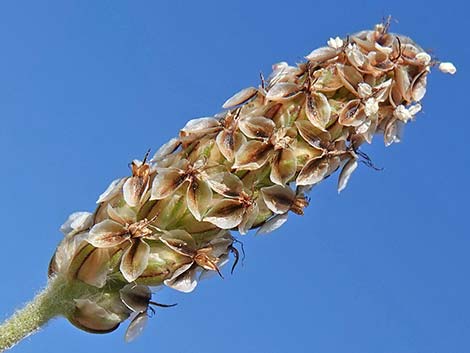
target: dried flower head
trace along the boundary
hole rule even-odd
[[[231,252],[238,256],[230,230],[238,230],[242,235],[257,227],[261,235],[280,227],[287,219],[289,212],[302,215],[308,203],[304,193],[339,169],[338,192],[342,192],[361,161],[372,166],[371,160],[359,149],[363,143],[370,143],[376,134],[382,134],[386,145],[400,141],[400,131],[421,109],[432,61],[430,55],[408,38],[388,32],[388,24],[379,24],[374,30],[360,32],[345,39],[337,37],[329,39],[326,46],[315,50],[306,56],[307,61],[294,67],[282,62],[274,65],[272,74],[257,87],[247,87],[225,101],[223,114],[190,120],[176,137],[160,148],[151,160],[131,162],[131,175],[114,181],[98,199],[98,206],[94,213],[73,213],[61,228],[67,235],[58,248],[50,266],[50,276],[65,276],[69,281],[86,286],[83,296],[75,298],[75,310],[67,317],[76,325],[91,332],[105,332],[113,330],[124,320],[133,316],[126,337],[132,340],[144,326],[149,308],[153,304],[148,286],[166,286],[185,292],[194,291],[199,279],[210,273],[217,273],[222,277],[222,268]],[[450,63],[439,63],[439,70],[454,74],[456,68]]]

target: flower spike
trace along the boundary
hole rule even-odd
[[[434,65],[445,73],[455,74],[457,68],[449,62],[436,63],[422,48],[407,37],[387,32],[390,24],[388,20],[369,31],[363,31],[345,38],[331,37],[324,47],[313,50],[306,58],[306,62],[291,66],[284,62],[273,65],[273,73],[265,80],[261,74],[261,86],[243,89],[225,101],[223,112],[214,116],[190,120],[175,137],[159,149],[152,159],[135,160],[130,164],[132,175],[114,181],[98,199],[95,213],[73,213],[61,228],[65,235],[50,263],[51,293],[68,297],[62,311],[57,309],[54,315],[65,315],[73,325],[90,332],[101,333],[113,331],[124,321],[132,318],[125,339],[130,342],[140,334],[154,306],[170,307],[153,301],[149,286],[165,286],[187,293],[195,289],[199,281],[209,274],[218,274],[223,279],[223,265],[234,255],[233,271],[239,260],[239,251],[233,246],[237,241],[229,232],[234,231],[244,234],[255,228],[261,235],[273,231],[287,221],[289,212],[302,215],[310,200],[304,194],[339,170],[337,190],[343,192],[360,162],[375,168],[369,157],[359,149],[363,143],[371,143],[375,135],[382,135],[386,146],[400,141],[403,127],[414,120],[421,109],[427,86],[427,77]],[[9,344],[1,345],[2,330],[0,326],[0,350]]]

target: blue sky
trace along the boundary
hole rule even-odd
[[[123,342],[124,326],[110,335],[96,336],[79,331],[62,319],[54,321],[43,331],[14,348],[11,352],[145,352],[229,353],[234,352],[405,353],[468,352],[470,348],[470,276],[468,209],[470,168],[467,102],[468,67],[468,8],[462,2],[374,1],[231,1],[50,1],[1,1],[0,6],[0,159],[2,163],[0,221],[2,225],[0,315],[3,319],[45,285],[48,261],[61,237],[59,226],[73,210],[93,210],[95,200],[113,178],[130,173],[126,163],[142,156],[149,147],[154,150],[176,134],[188,119],[217,113],[225,99],[243,87],[257,84],[259,72],[269,73],[271,64],[280,61],[296,62],[332,36],[342,36],[372,26],[390,13],[396,18],[391,30],[410,36],[441,59],[453,61],[459,70],[454,77],[435,72],[429,78],[423,113],[406,129],[403,143],[385,148],[379,138],[366,150],[383,172],[360,167],[340,197],[331,179],[312,191],[312,202],[304,217],[291,217],[284,227],[267,237],[247,236],[244,241],[247,254],[244,266],[223,280],[214,278],[201,284],[193,294],[185,295],[167,290],[157,293],[158,302],[179,302],[176,308],[158,311],[141,338],[129,345]]]

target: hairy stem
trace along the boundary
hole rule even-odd
[[[28,303],[0,325],[0,353],[12,347],[20,341],[30,335],[36,332],[51,319],[57,316],[64,315],[74,307],[70,305],[70,300],[67,300],[68,296],[67,283],[62,277],[55,277],[49,281],[47,285],[33,300]]]

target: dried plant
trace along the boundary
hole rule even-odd
[[[258,233],[269,233],[286,222],[289,211],[302,215],[308,201],[305,195],[311,188],[339,169],[338,192],[344,190],[359,161],[372,166],[370,159],[359,149],[363,143],[371,143],[374,135],[382,134],[386,146],[399,141],[402,128],[421,110],[421,101],[426,91],[426,80],[431,67],[438,65],[442,72],[455,73],[455,67],[450,63],[439,63],[409,38],[388,32],[388,23],[376,25],[373,30],[360,32],[344,39],[331,38],[324,47],[312,51],[303,62],[294,67],[282,62],[274,65],[272,74],[258,86],[243,89],[224,103],[225,111],[215,116],[190,120],[178,135],[159,149],[152,159],[134,160],[131,164],[132,175],[114,181],[99,198],[94,213],[78,212],[71,215],[61,229],[65,236],[50,262],[48,287],[29,304],[0,326],[0,350],[5,350],[56,316],[64,316],[74,325],[89,332],[102,333],[114,331],[123,321],[132,318],[125,337],[130,341],[141,331],[149,312],[156,306],[165,306],[151,300],[150,286],[167,286],[183,292],[191,292],[203,276],[214,271],[222,277],[221,268],[233,253],[236,265],[239,255],[231,229],[243,234],[256,227]]]

